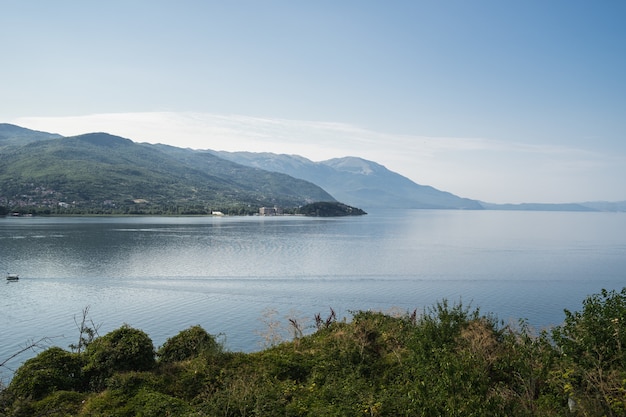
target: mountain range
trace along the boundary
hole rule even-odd
[[[93,133],[72,137],[61,137],[35,132],[30,136],[28,130],[9,125],[0,125],[0,204],[11,208],[40,207],[72,209],[77,212],[109,212],[190,214],[226,210],[232,213],[258,212],[260,206],[298,206],[317,201],[336,201],[331,195],[315,184],[283,174],[240,165],[206,152],[161,145],[144,144],[104,133]]]
[[[32,130],[9,124],[0,124],[0,205],[13,208],[38,207],[73,209],[79,212],[168,213],[180,214],[203,213],[219,210],[240,214],[256,212],[260,206],[295,207],[317,201],[337,201],[367,210],[387,208],[418,209],[466,209],[600,211],[626,211],[626,202],[595,202],[591,203],[498,205],[465,198],[425,185],[421,185],[375,162],[352,156],[315,162],[301,156],[269,153],[233,152],[188,149],[166,145],[141,143],[105,133],[92,133],[71,137]]]
[[[320,162],[314,162],[300,156],[268,153],[230,152],[212,152],[218,156],[240,164],[282,173],[312,182],[322,187],[337,199],[348,204],[368,209],[391,208],[440,209],[482,209],[480,202],[464,198],[427,186],[417,184],[407,178],[389,170],[378,163],[355,157],[336,158]]]

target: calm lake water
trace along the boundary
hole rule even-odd
[[[66,348],[79,337],[74,320],[87,305],[101,335],[125,323],[148,332],[157,346],[189,326],[199,324],[212,334],[223,334],[222,339],[229,350],[251,351],[261,349],[268,311],[275,310],[274,319],[286,324],[289,316],[310,324],[315,313],[326,315],[332,307],[340,317],[350,317],[350,311],[367,309],[411,311],[428,307],[443,299],[470,304],[505,321],[526,318],[532,326],[539,328],[563,322],[563,309],[579,310],[586,295],[599,292],[603,288],[620,290],[626,283],[626,213],[600,213],[411,210],[377,212],[362,217],[323,219],[296,217],[221,217],[27,218],[0,218],[0,267],[20,275],[20,282],[0,285],[0,362],[31,340],[49,336],[52,344]],[[26,353],[10,363],[13,369],[34,353]],[[7,378],[6,368],[0,376]]]

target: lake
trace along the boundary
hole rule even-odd
[[[76,323],[85,307],[90,306],[90,317],[100,328],[101,335],[126,323],[148,332],[157,347],[183,329],[198,324],[221,339],[228,349],[248,352],[262,348],[269,321],[277,320],[286,326],[290,316],[310,325],[316,312],[326,317],[332,307],[339,317],[350,317],[350,311],[370,309],[379,310],[420,311],[443,299],[476,307],[505,321],[525,319],[537,329],[563,322],[563,309],[580,310],[583,298],[604,288],[620,290],[626,283],[626,213],[405,210],[388,210],[351,218],[263,217],[156,217],[0,218],[0,267],[20,275],[20,282],[0,284],[0,362],[32,340],[50,336],[52,344],[66,348],[78,338]],[[29,352],[10,362],[11,370],[35,353]],[[0,375],[6,379],[10,371],[3,369]]]

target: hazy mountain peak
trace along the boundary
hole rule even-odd
[[[372,161],[369,161],[358,157],[348,156],[349,157],[334,158],[320,163],[331,167],[339,171],[349,172],[364,175],[371,175],[386,169],[385,167]]]
[[[437,190],[432,187],[417,184],[409,179],[394,172],[375,162],[352,156],[331,159],[316,163],[302,157],[262,153],[240,152],[216,152],[217,156],[242,164],[283,173],[312,182],[319,185],[339,201],[362,208],[432,208],[455,209],[483,209],[477,201],[461,198],[449,193]]]
[[[245,165],[270,171],[285,173],[296,177],[297,178],[303,178],[297,175],[300,170],[306,167],[312,167],[316,165],[314,162],[304,157],[297,155],[279,154],[267,152],[262,152],[258,153],[242,151],[238,152],[216,151],[207,151],[221,158]]]

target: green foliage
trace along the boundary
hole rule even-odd
[[[16,372],[8,389],[11,394],[17,397],[28,398],[38,400],[53,392],[60,390],[79,390],[82,386],[83,381],[82,368],[82,358],[78,355],[66,351],[58,347],[52,347],[42,352],[35,357],[26,361]]]
[[[583,301],[583,310],[578,312],[572,312],[565,310],[565,321],[563,325],[555,328],[553,332],[553,338],[564,354],[570,357],[576,362],[587,367],[599,367],[606,370],[618,367],[623,369],[626,365],[626,287],[621,292],[602,290],[600,294],[591,295]]]
[[[114,372],[137,371],[144,371],[152,369],[155,365],[155,351],[151,340],[147,334],[140,330],[125,325],[120,328],[109,333],[102,337],[96,339],[88,345],[85,351],[86,364],[84,370],[94,387],[101,387],[105,379],[111,376]]]
[[[534,333],[522,320],[519,326],[506,325],[459,304],[449,305],[445,300],[419,314],[388,314],[368,311],[354,312],[351,321],[337,321],[333,314],[326,320],[316,317],[317,331],[251,354],[223,352],[213,337],[196,325],[167,340],[159,350],[159,361],[155,362],[151,342],[143,332],[126,326],[93,340],[83,352],[74,354],[53,347],[22,365],[7,391],[0,392],[0,413],[9,416],[52,415],[171,416],[440,416],[625,416],[626,378],[622,338],[626,297],[626,288],[621,293],[604,291],[585,300],[582,312],[566,312],[565,323],[549,332]]]
[[[154,373],[144,372],[128,372],[126,373],[118,373],[107,380],[106,389],[99,395],[91,396],[89,400],[85,405],[81,415],[106,415],[129,416],[181,416],[191,409],[187,402],[182,399],[173,397],[165,393],[159,391],[160,385],[158,377]]]
[[[31,417],[36,416],[65,417],[78,415],[83,405],[83,401],[87,398],[87,394],[80,393],[73,391],[54,391],[41,400],[18,398],[11,402],[10,407],[0,408],[0,415],[9,417]]]
[[[146,390],[141,390],[137,395],[133,397],[130,403],[131,408],[135,411],[135,415],[140,415],[144,417],[180,416],[186,413],[190,410],[190,406],[184,401],[162,393]]]
[[[583,310],[578,312],[565,311],[565,323],[553,330],[553,338],[562,355],[561,359],[562,367],[554,373],[563,390],[577,403],[577,408],[591,414],[613,416],[626,415],[626,287],[621,292],[602,290],[600,294],[591,295],[583,301]]]
[[[33,404],[32,412],[29,417],[34,415],[41,416],[53,416],[64,417],[77,415],[82,407],[82,402],[87,398],[87,394],[71,391],[54,391],[42,400]]]
[[[162,347],[158,350],[157,354],[161,362],[166,363],[176,362],[185,360],[200,356],[205,356],[217,354],[221,351],[220,346],[212,335],[208,334],[201,326],[195,326],[182,331],[177,335],[168,339]]]
[[[172,396],[190,401],[199,396],[211,386],[217,382],[219,376],[223,369],[221,363],[214,361],[210,361],[206,358],[201,357],[198,357],[180,362],[175,362],[164,364],[162,363],[158,369],[158,375],[160,383],[161,391]],[[230,355],[231,354],[220,355],[220,360]]]
[[[361,209],[349,206],[343,203],[327,201],[317,202],[308,204],[301,207],[295,213],[308,216],[323,217],[349,216],[362,215],[368,214]]]

